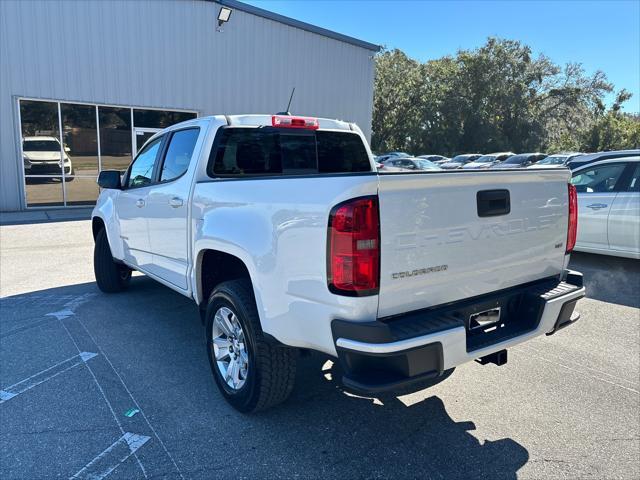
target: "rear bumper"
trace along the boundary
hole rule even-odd
[[[440,375],[459,365],[513,346],[543,334],[550,335],[575,322],[578,318],[573,313],[577,301],[586,295],[581,273],[566,271],[563,280],[550,279],[525,285],[440,307],[369,322],[352,322],[337,320],[332,321],[332,332],[338,355],[344,372],[343,382],[351,389],[366,393],[375,393],[403,388]],[[469,330],[469,315],[497,307],[501,307],[501,318],[495,329]]]

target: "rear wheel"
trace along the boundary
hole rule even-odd
[[[224,397],[233,407],[242,412],[253,412],[266,409],[284,401],[289,395],[294,385],[297,355],[297,350],[274,344],[266,340],[262,331],[250,282],[243,280],[234,280],[222,283],[214,289],[209,299],[206,314],[206,330],[207,348],[211,367],[217,386]]]
[[[112,255],[105,229],[104,228],[97,233],[94,249],[94,272],[97,284],[100,290],[106,293],[112,293],[119,292],[127,288],[131,278],[132,270],[126,266],[115,262]]]

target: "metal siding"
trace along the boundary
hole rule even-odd
[[[80,2],[67,0],[54,2],[44,0],[24,2],[2,0],[0,4],[0,56],[0,211],[22,209],[22,181],[19,169],[16,100],[18,96],[97,103],[197,110],[201,115],[278,112],[284,109],[294,86],[296,91],[291,109],[293,113],[354,121],[370,136],[373,84],[373,51],[236,9],[221,33],[216,31],[219,4],[197,0]]]

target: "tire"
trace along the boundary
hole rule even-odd
[[[131,269],[121,264],[115,262],[112,256],[105,229],[104,228],[98,232],[94,248],[94,272],[98,288],[105,293],[114,293],[122,291],[128,287],[131,277]]]
[[[223,397],[236,409],[244,413],[255,412],[269,408],[286,400],[292,391],[295,379],[297,356],[297,350],[269,342],[262,331],[251,285],[248,280],[233,280],[222,283],[215,288],[208,301],[206,313],[206,337],[208,357],[215,381]],[[238,367],[237,371],[238,383],[234,382],[233,375],[223,376],[225,367],[228,375],[234,353],[238,362],[247,368]],[[221,318],[227,318],[226,329],[235,333],[228,336],[221,327]],[[234,325],[242,328],[233,330]],[[220,313],[218,320],[215,316]],[[228,347],[224,350],[225,343]]]

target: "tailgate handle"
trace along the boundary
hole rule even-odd
[[[477,192],[477,211],[479,217],[487,217],[505,215],[510,213],[510,194],[508,190],[504,189],[497,189],[495,190],[485,190]]]

